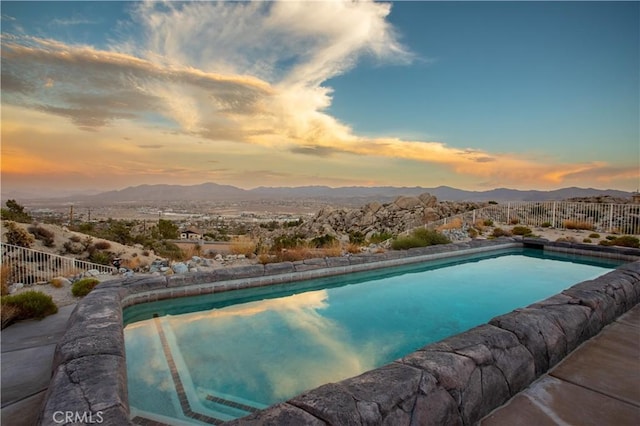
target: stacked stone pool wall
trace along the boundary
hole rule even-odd
[[[614,257],[630,262],[596,279],[580,283],[543,301],[492,319],[489,323],[427,346],[387,365],[337,383],[328,384],[229,424],[472,424],[525,387],[578,346],[640,301],[640,250],[602,247],[597,251],[601,256]],[[282,283],[504,249],[535,245],[543,249],[558,247],[566,252],[592,250],[580,244],[558,244],[537,240],[496,239],[374,254],[229,268],[210,272],[168,276],[137,277],[106,282],[100,285],[78,304],[69,321],[68,329],[56,349],[52,377],[39,424],[54,425],[54,412],[101,413],[102,424],[117,425],[131,424],[128,402],[122,311],[127,306],[171,298],[213,293]]]

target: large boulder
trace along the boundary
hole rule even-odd
[[[403,210],[408,210],[423,205],[422,201],[418,197],[404,196],[399,196],[394,202],[394,204]]]

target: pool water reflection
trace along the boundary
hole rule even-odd
[[[130,404],[133,412],[147,417],[164,416],[189,422],[213,423],[246,415],[251,411],[288,399],[308,389],[356,375],[387,363],[428,344],[486,322],[493,317],[552,295],[576,283],[606,273],[613,265],[562,261],[563,255],[548,259],[526,249],[516,253],[433,266],[421,265],[367,273],[354,277],[337,277],[304,284],[307,291],[295,293],[296,286],[288,285],[270,289],[274,294],[264,294],[265,290],[229,293],[203,297],[200,311],[162,316],[131,323],[125,329]],[[198,301],[177,299],[152,305],[157,312],[177,312],[196,309]],[[124,313],[130,318],[136,318],[136,306]],[[237,293],[240,303],[233,304],[233,293]],[[149,312],[149,306],[141,307],[142,312]]]

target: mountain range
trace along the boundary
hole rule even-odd
[[[605,196],[629,199],[633,193],[619,190],[606,190],[572,187],[548,191],[530,190],[520,190],[501,188],[483,191],[468,191],[445,186],[431,188],[419,187],[394,187],[390,186],[372,187],[361,187],[357,186],[333,188],[326,186],[270,187],[260,187],[248,190],[229,185],[222,185],[210,182],[196,185],[171,185],[165,184],[132,186],[127,188],[90,195],[67,197],[68,201],[100,203],[112,203],[146,201],[215,201],[274,200],[309,199],[320,200],[348,200],[362,202],[369,200],[375,200],[383,202],[390,201],[401,195],[417,195],[427,192],[442,201],[540,201],[563,200],[576,197],[588,197]]]

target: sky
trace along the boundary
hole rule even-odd
[[[143,184],[195,184],[213,182],[241,187],[323,185],[333,186],[449,186],[469,190],[503,188],[548,190],[572,186],[635,191],[640,185],[640,2],[350,2],[328,1],[237,2],[92,2],[1,2],[1,190],[49,193],[118,189]]]

